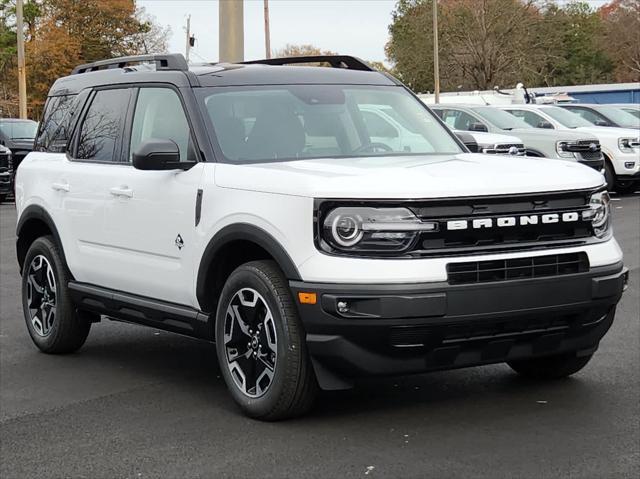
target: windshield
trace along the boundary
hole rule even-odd
[[[447,154],[458,153],[463,150],[452,136],[421,103],[401,87],[337,85],[272,85],[239,87],[209,88],[200,93],[202,101],[221,150],[228,161],[237,163],[335,157],[354,158],[382,155]]]
[[[0,122],[0,132],[9,139],[34,139],[35,137],[38,124],[31,120],[25,120],[23,121],[16,121]]]
[[[622,107],[622,108],[625,112],[629,113],[634,116],[640,119],[640,109],[635,109]]]
[[[577,114],[568,110],[558,107],[547,107],[543,109],[544,112],[564,126],[569,128],[588,127],[593,127],[593,124],[583,118]]]
[[[507,112],[502,110],[490,107],[474,107],[473,110],[488,121],[497,127],[504,130],[510,130],[516,128],[522,129],[525,128],[533,128],[529,124]]]
[[[600,112],[611,120],[617,124],[622,127],[631,128],[640,128],[640,120],[633,115],[626,111],[620,108],[614,107],[604,106],[600,106],[595,109]]]

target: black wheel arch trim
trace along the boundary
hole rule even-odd
[[[271,234],[259,227],[248,223],[234,223],[223,228],[215,234],[206,247],[202,256],[198,270],[196,294],[199,303],[203,305],[203,299],[207,295],[206,286],[206,280],[208,269],[213,264],[213,260],[222,248],[229,243],[238,240],[249,241],[255,243],[271,255],[282,270],[287,280],[301,281],[302,279],[293,261],[285,249]]]
[[[16,252],[18,261],[20,268],[20,273],[22,273],[23,263],[23,257],[21,260],[21,255],[19,247],[20,238],[26,224],[32,220],[37,220],[43,222],[51,232],[60,250],[65,266],[67,263],[64,248],[59,234],[55,224],[48,212],[41,205],[29,205],[22,213],[17,223],[16,230]]]

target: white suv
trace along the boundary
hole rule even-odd
[[[565,377],[585,367],[614,320],[615,308],[627,281],[621,251],[612,235],[608,199],[601,174],[577,163],[470,153],[430,110],[398,81],[349,56],[266,60],[257,64],[188,66],[180,54],[114,59],[81,66],[52,86],[33,152],[22,163],[16,179],[17,255],[22,274],[23,307],[27,328],[36,346],[46,353],[68,353],[82,347],[92,324],[106,318],[128,321],[215,342],[221,371],[233,398],[249,416],[271,420],[299,415],[310,407],[318,389],[350,388],[358,377],[379,374],[405,374],[507,361],[519,373],[540,378]],[[362,113],[372,104],[392,111],[422,139],[408,144],[373,139]],[[283,66],[293,62],[325,61],[335,68]]]
[[[538,128],[546,129],[583,131],[588,134],[594,135],[599,141],[602,152],[605,158],[605,175],[609,189],[623,192],[635,189],[640,178],[640,134],[636,129],[596,126],[574,112],[552,105],[507,105],[497,107],[505,110],[532,126]],[[579,143],[572,145],[565,143],[567,150],[581,147]],[[597,148],[594,143],[593,154],[595,155]]]

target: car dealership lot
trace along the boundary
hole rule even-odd
[[[409,377],[366,380],[354,391],[321,394],[316,409],[301,419],[279,423],[261,423],[243,417],[229,396],[218,369],[213,346],[148,328],[107,321],[94,326],[87,342],[77,355],[51,357],[38,352],[30,341],[21,312],[19,280],[14,252],[15,210],[10,203],[0,206],[0,478],[29,477],[423,477],[636,477],[640,469],[640,194],[614,200],[615,234],[624,251],[626,264],[631,271],[631,284],[619,306],[617,318],[591,364],[572,379],[542,385],[519,378],[505,365],[492,366]]]

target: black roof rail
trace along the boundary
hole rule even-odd
[[[344,55],[319,55],[315,56],[307,56],[285,57],[239,62],[243,64],[285,65],[305,63],[329,63],[334,68],[344,68],[353,70],[368,71],[376,71],[364,61],[356,57]]]
[[[115,68],[124,68],[127,64],[132,63],[153,62],[156,66],[156,70],[175,71],[188,71],[188,64],[182,54],[151,54],[147,55],[141,55],[113,58],[80,65],[75,67],[71,73],[71,75],[85,73],[102,69],[105,67],[108,69]]]

